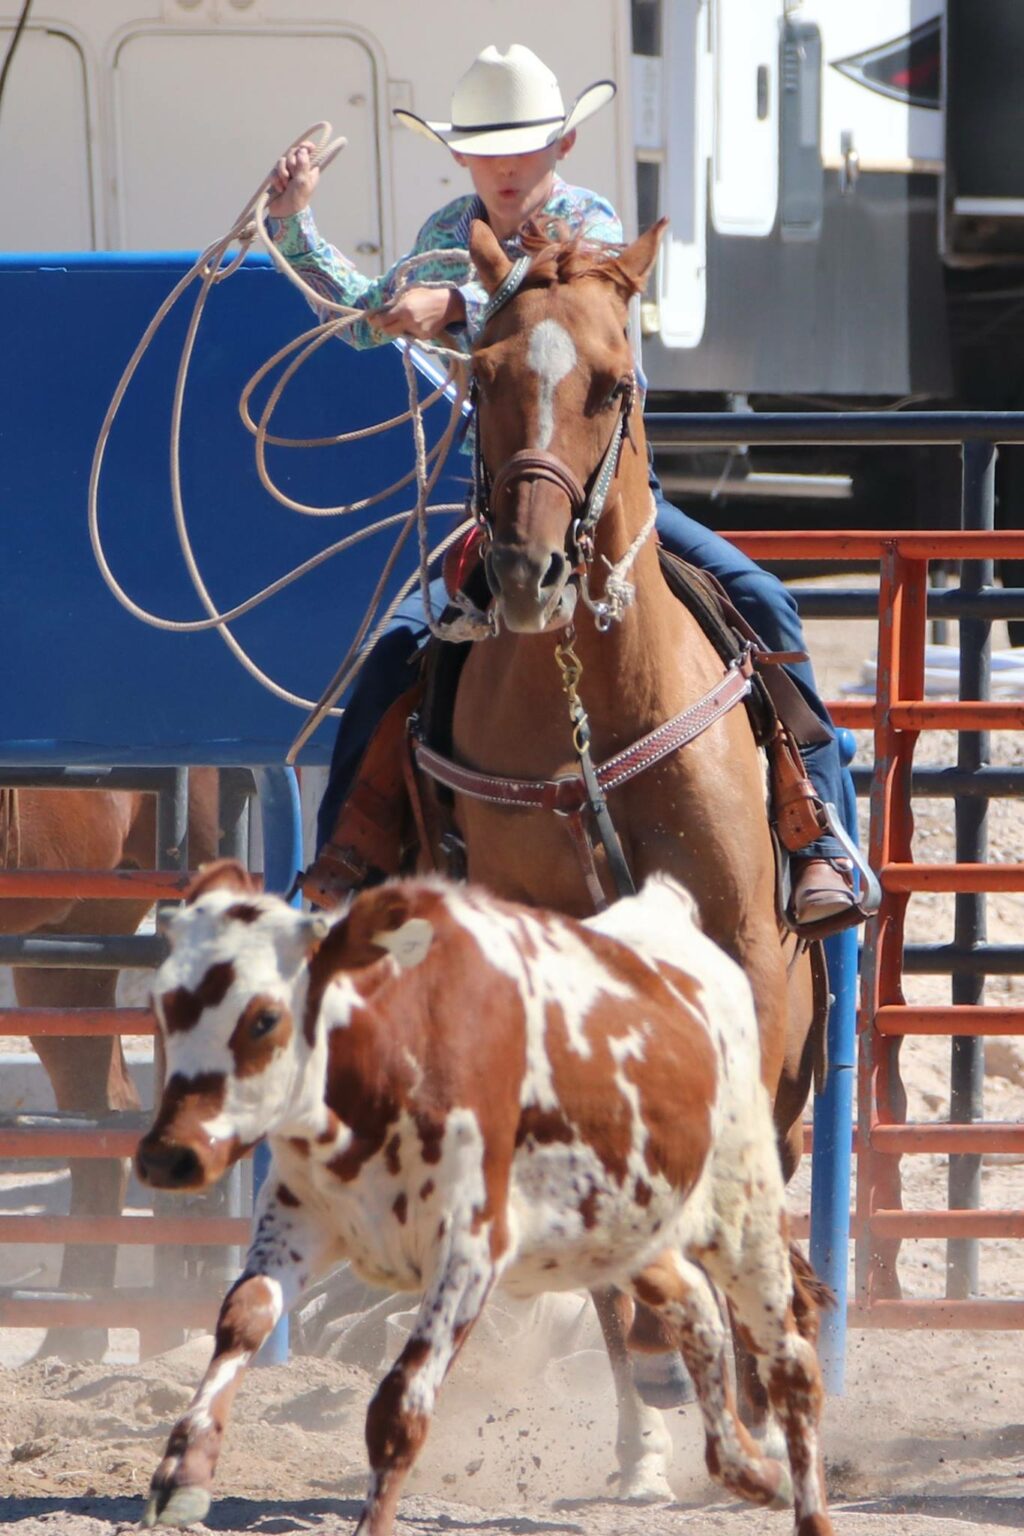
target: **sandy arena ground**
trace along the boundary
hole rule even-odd
[[[641,1509],[619,1506],[609,1497],[615,1426],[610,1379],[592,1313],[580,1298],[560,1297],[515,1310],[499,1297],[472,1336],[444,1392],[434,1426],[401,1508],[401,1536],[528,1536],[575,1532],[585,1536],[786,1536],[791,1516],[754,1511],[723,1498],[704,1473],[697,1410],[690,1406],[668,1415],[676,1450],[671,1478],[677,1503]],[[836,1530],[842,1536],[987,1536],[1024,1526],[1024,1368],[1017,1334],[855,1332],[850,1335],[845,1394],[827,1402],[823,1439]],[[142,1364],[130,1363],[135,1335],[115,1335],[115,1359],[93,1365],[25,1361],[40,1335],[0,1329],[0,1525],[13,1536],[108,1536],[133,1529],[168,1429],[187,1402],[210,1353],[208,1336]],[[240,1394],[218,1474],[219,1494],[205,1528],[223,1533],[341,1533],[354,1527],[365,1483],[362,1416],[383,1362],[393,1357],[407,1318],[377,1315],[338,1346],[342,1358],[297,1358],[285,1365],[251,1372]],[[903,1053],[912,1119],[942,1118],[948,1109],[948,1043],[911,1040]],[[809,625],[823,693],[835,698],[873,646],[869,625]],[[1024,1041],[991,1040],[986,1049],[986,1117],[1019,1120],[1024,1109]],[[1016,1243],[981,1244],[981,1288],[987,1296],[1024,1296],[1024,1254]],[[941,1296],[944,1282],[944,1245],[917,1241],[904,1246],[900,1277],[909,1296]],[[1003,1156],[984,1161],[984,1204],[993,1208],[1024,1208],[1024,1159]],[[929,1208],[946,1202],[946,1158],[904,1159],[905,1204]],[[946,802],[923,802],[917,808],[916,855],[924,861],[952,857],[951,809]],[[1021,857],[1022,811],[1009,801],[991,806],[990,857],[1014,862]],[[952,933],[952,897],[914,897],[908,937],[933,940]],[[1020,941],[1024,896],[997,896],[989,900],[989,938],[996,943]],[[1024,996],[1021,977],[991,978],[987,1001],[1018,1004]],[[949,1001],[947,979],[909,978],[910,999]],[[994,736],[994,761],[1024,763],[1024,741]],[[951,761],[954,741],[948,736],[923,741],[919,760]],[[37,1175],[40,1209],[67,1185],[58,1175]],[[806,1166],[793,1186],[793,1211],[807,1211],[809,1178]],[[8,1249],[2,1279],[19,1272]]]

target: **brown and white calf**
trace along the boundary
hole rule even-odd
[[[396,883],[365,892],[333,923],[252,891],[238,865],[208,869],[169,926],[171,953],[156,977],[155,1004],[167,1054],[167,1081],[155,1123],[138,1147],[137,1170],[153,1187],[191,1189],[207,1185],[265,1135],[274,1153],[243,1275],[221,1305],[212,1363],[154,1475],[143,1524],[185,1525],[205,1515],[229,1406],[247,1362],[311,1278],[345,1258],[375,1285],[424,1292],[417,1324],[369,1406],[366,1433],[372,1477],[359,1532],[387,1536],[405,1475],[421,1447],[440,1384],[496,1282],[525,1297],[548,1290],[615,1285],[659,1311],[674,1332],[699,1394],[710,1472],[737,1494],[760,1505],[794,1500],[798,1536],[830,1533],[817,1439],[822,1387],[813,1343],[817,1310],[790,1252],[780,1172],[749,987],[738,967],[699,931],[689,894],[665,876],[587,922],[500,902],[476,890],[429,880]],[[712,1282],[722,1287],[756,1356],[788,1444],[790,1471],[762,1455],[737,1420],[726,1375],[724,1325]]]

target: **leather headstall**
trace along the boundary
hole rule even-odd
[[[514,482],[526,476],[548,480],[566,493],[573,516],[567,536],[567,550],[574,570],[582,570],[593,558],[593,533],[607,503],[608,494],[617,474],[624,441],[634,442],[630,419],[635,397],[635,385],[632,376],[621,392],[619,413],[607,447],[587,489],[568,465],[556,455],[540,449],[520,449],[505,461],[492,480],[482,455],[476,383],[471,382],[469,395],[474,417],[473,514],[488,540],[493,536],[493,505]]]
[[[567,549],[574,571],[581,571],[593,558],[593,533],[606,504],[608,493],[617,473],[625,439],[635,446],[630,419],[636,395],[635,377],[631,374],[621,392],[619,413],[607,448],[586,489],[574,472],[558,456],[541,449],[518,450],[501,467],[492,479],[483,458],[480,439],[479,396],[475,379],[471,376],[468,395],[474,436],[472,513],[489,542],[493,533],[493,503],[517,480],[526,476],[548,480],[566,493],[573,516],[567,536]],[[530,257],[519,257],[482,312],[481,329],[517,293],[529,271]]]

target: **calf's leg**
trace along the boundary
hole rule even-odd
[[[823,1391],[814,1341],[817,1333],[818,1306],[828,1294],[804,1259],[790,1247],[778,1159],[768,1137],[763,1135],[748,1151],[744,1164],[747,1186],[754,1192],[748,1210],[733,1202],[731,1221],[720,1226],[715,1243],[700,1254],[708,1272],[726,1293],[732,1310],[736,1332],[753,1356],[785,1438],[789,1459],[797,1536],[830,1536],[834,1529],[828,1516],[818,1437]],[[735,1180],[729,1179],[728,1188],[735,1194]],[[729,1210],[728,1201],[718,1207]]]
[[[433,1282],[422,1299],[415,1326],[398,1358],[380,1384],[368,1409],[366,1431],[371,1477],[367,1500],[354,1536],[391,1536],[397,1504],[406,1478],[424,1442],[440,1385],[480,1312],[499,1272],[490,1254],[486,1231],[472,1237],[467,1229],[458,1241],[449,1241]]]
[[[281,1317],[292,1307],[305,1285],[335,1254],[291,1194],[275,1180],[272,1172],[263,1188],[273,1190],[264,1203],[242,1275],[224,1298],[217,1321],[213,1358],[188,1409],[172,1429],[164,1455],[153,1476],[141,1524],[148,1528],[159,1524],[182,1527],[203,1519],[210,1508],[212,1483],[233,1398],[247,1366]]]
[[[726,1368],[726,1328],[717,1299],[703,1270],[671,1249],[633,1278],[632,1287],[635,1296],[660,1313],[674,1332],[695,1387],[705,1429],[707,1466],[710,1474],[734,1494],[753,1503],[780,1509],[790,1504],[789,1474],[780,1462],[763,1456],[739,1419]]]
[[[763,1249],[751,1255],[730,1295],[737,1326],[755,1356],[769,1399],[784,1433],[788,1451],[798,1536],[831,1536],[833,1526],[828,1515],[818,1433],[824,1391],[814,1343],[818,1321],[817,1304],[804,1281],[802,1269],[794,1271],[786,1245],[769,1241]]]

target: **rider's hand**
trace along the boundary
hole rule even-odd
[[[271,180],[277,194],[270,199],[266,210],[271,217],[281,218],[300,212],[309,204],[320,176],[319,168],[310,163],[317,147],[308,141],[303,141],[279,160],[272,175]]]
[[[433,339],[449,326],[465,319],[465,305],[457,288],[415,286],[408,289],[378,310],[369,313],[368,318],[373,326],[387,336],[404,336],[422,340]]]

